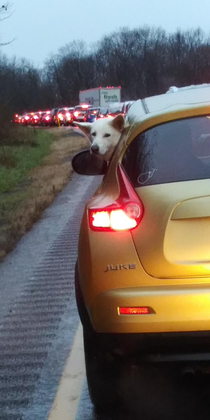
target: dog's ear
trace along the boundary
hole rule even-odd
[[[118,114],[117,116],[110,121],[110,123],[117,131],[122,132],[125,126],[125,122],[124,117],[122,114]]]
[[[92,123],[80,123],[74,122],[74,125],[78,126],[81,131],[83,131],[83,132],[88,138],[90,135],[90,134]]]

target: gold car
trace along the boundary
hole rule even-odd
[[[136,355],[142,364],[170,361],[189,364],[189,353],[191,364],[198,363],[210,349],[210,166],[210,85],[199,85],[136,101],[129,110],[126,119],[126,126],[109,165],[84,151],[74,157],[73,166],[76,172],[86,175],[105,174],[95,194],[86,205],[81,225],[75,278],[77,303],[83,327],[87,377],[91,398],[96,407],[115,401],[122,396],[117,386],[122,364],[128,357]]]

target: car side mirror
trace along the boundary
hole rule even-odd
[[[101,175],[105,174],[108,165],[107,162],[95,155],[91,153],[90,154],[90,150],[84,150],[75,155],[72,160],[72,166],[75,172],[81,175]]]

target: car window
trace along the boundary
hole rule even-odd
[[[88,110],[88,115],[96,115],[99,111],[99,109],[97,108],[93,109]]]
[[[138,135],[129,146],[122,160],[122,164],[128,176],[135,187],[181,181],[204,179],[210,177],[210,116],[203,116],[200,117],[185,119],[162,124],[152,128]]]
[[[108,108],[101,108],[100,110],[100,114],[106,115],[108,112],[109,111]]]
[[[121,113],[122,111],[122,107],[120,106],[118,106],[116,107],[111,108],[113,107],[110,108],[110,113]]]

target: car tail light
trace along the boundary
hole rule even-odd
[[[79,112],[75,111],[74,114],[75,117],[77,118],[79,114]]]
[[[25,120],[29,120],[29,116],[25,116],[25,118],[24,116]]]
[[[70,118],[69,117],[72,115],[68,112],[66,112],[66,117]]]
[[[121,231],[132,230],[138,226],[143,216],[143,205],[139,198],[136,194],[127,178],[124,173],[120,166],[118,169],[118,176],[120,184],[120,195],[116,201],[112,204],[106,207],[98,208],[89,208],[89,225],[92,230],[99,231]]]
[[[154,312],[153,310],[151,311],[149,307],[119,307],[118,309],[118,313],[121,315],[147,315]]]
[[[58,118],[62,118],[63,116],[60,112],[58,115]]]
[[[50,120],[50,116],[48,114],[45,118],[45,120],[49,121]]]
[[[104,118],[104,115],[102,114],[99,115],[100,118]]]

